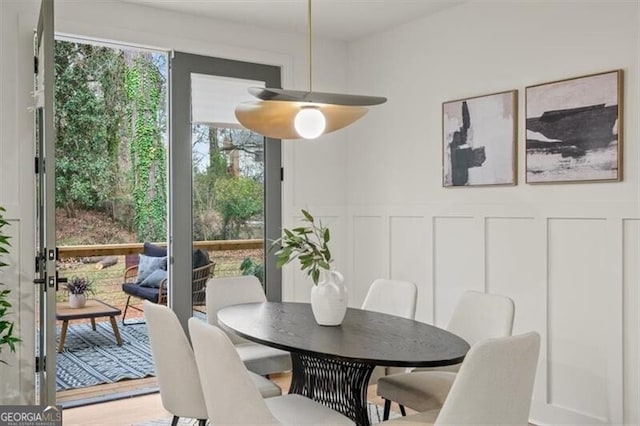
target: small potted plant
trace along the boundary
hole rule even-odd
[[[73,276],[65,285],[65,290],[69,295],[69,308],[83,308],[86,304],[86,294],[94,294],[93,282],[86,277]]]
[[[333,260],[329,247],[330,231],[312,216],[308,211],[302,209],[303,219],[309,225],[283,230],[284,235],[273,243],[272,248],[279,248],[275,253],[277,260],[277,266],[282,267],[296,259],[299,261],[301,270],[306,272],[311,278],[314,284],[311,290],[311,302],[313,314],[319,325],[340,325],[346,312],[347,306],[347,298],[346,289],[343,283],[344,279],[342,275],[330,267]],[[320,281],[321,273],[324,278]]]

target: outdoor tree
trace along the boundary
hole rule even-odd
[[[218,181],[215,188],[217,197],[216,208],[220,212],[222,220],[222,239],[231,239],[238,238],[240,234],[241,228],[251,218],[263,212],[263,188],[262,184],[248,177],[240,176],[227,178]]]
[[[166,150],[162,135],[161,97],[163,88],[162,76],[151,54],[140,54],[126,58],[127,68],[125,75],[125,87],[128,103],[127,113],[132,135],[129,142],[130,153],[132,194],[134,204],[136,229],[139,240],[160,241],[166,239]]]
[[[117,166],[120,123],[124,113],[122,92],[124,63],[121,52],[114,49],[86,44],[66,42],[55,42],[55,124],[57,137],[56,144],[56,204],[64,209],[69,217],[74,216],[77,208],[90,209],[99,208],[112,193],[114,178],[117,172]]]
[[[199,240],[240,238],[247,235],[242,233],[247,221],[262,214],[262,186],[264,170],[263,161],[263,138],[249,131],[242,129],[218,128],[207,125],[195,125],[192,132],[193,148],[193,212],[194,238]],[[240,183],[232,179],[240,179]]]

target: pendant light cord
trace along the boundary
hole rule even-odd
[[[309,92],[312,92],[312,14],[311,7],[312,9],[311,0],[308,0],[307,15],[307,22],[308,26],[307,30],[308,46],[308,52],[309,74]]]

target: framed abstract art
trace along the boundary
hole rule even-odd
[[[532,183],[615,181],[622,180],[622,69],[600,73],[526,87],[526,183]]]
[[[443,187],[501,185],[515,185],[517,177],[516,169],[517,111],[517,90],[503,92],[457,100],[444,102],[442,107],[443,115]]]

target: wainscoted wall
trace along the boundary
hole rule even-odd
[[[418,319],[445,326],[461,292],[470,289],[508,295],[516,302],[515,334],[536,329],[542,336],[542,349],[536,381],[532,420],[535,424],[639,424],[639,355],[640,314],[638,305],[640,224],[639,133],[640,3],[624,1],[561,2],[470,2],[350,44],[349,87],[355,93],[376,92],[390,98],[387,103],[370,111],[368,124],[357,123],[349,128],[348,167],[348,272],[352,305],[359,306],[373,278],[386,277],[411,280],[419,285]],[[616,183],[525,185],[524,181],[525,86],[615,69],[624,70],[624,181]],[[509,187],[442,188],[442,102],[513,89],[518,89],[518,185]]]
[[[22,338],[22,343],[17,344],[15,353],[10,352],[8,347],[4,347],[0,358],[8,364],[0,366],[1,373],[0,388],[1,401],[10,401],[25,404],[33,398],[34,358],[33,346],[34,342],[34,333],[32,328],[27,327],[23,324],[33,325],[34,312],[32,306],[33,293],[32,289],[34,285],[31,280],[23,279],[24,285],[17,287],[11,284],[21,281],[20,271],[24,270],[24,266],[21,262],[21,254],[30,255],[29,249],[22,244],[21,236],[30,231],[24,229],[22,222],[17,216],[13,207],[9,207],[4,219],[8,219],[9,224],[5,229],[5,234],[10,236],[10,254],[2,259],[10,265],[0,273],[0,281],[6,286],[1,286],[0,290],[11,289],[9,300],[12,305],[9,320],[13,321],[15,325],[13,335]]]
[[[624,422],[634,424],[637,417],[637,325],[638,321],[637,286],[640,277],[637,266],[640,222],[636,215],[587,216],[580,207],[572,215],[554,216],[496,214],[490,210],[475,205],[476,214],[459,213],[436,214],[433,209],[427,206],[402,213],[402,208],[352,208],[349,216],[353,257],[347,273],[351,306],[360,306],[371,282],[379,276],[414,281],[419,287],[417,319],[445,327],[457,300],[463,291],[470,289],[506,295],[514,299],[516,306],[514,334],[536,329],[543,336],[543,343],[536,382],[534,416],[540,424],[588,423],[618,424]]]

